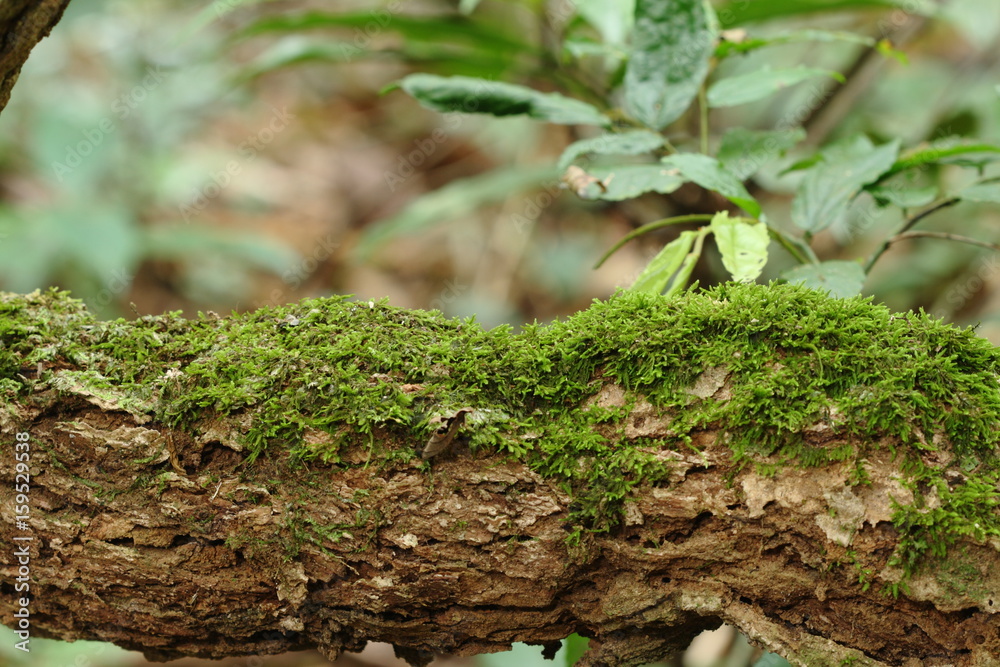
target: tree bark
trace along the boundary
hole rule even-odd
[[[100,323],[62,293],[0,298],[0,474],[1,622],[30,637],[106,640],[156,659],[265,654],[315,647],[331,658],[382,640],[418,666],[439,653],[466,655],[505,650],[515,641],[550,645],[575,632],[592,639],[583,665],[633,665],[654,662],[686,646],[699,631],[727,622],[796,665],[1000,665],[1000,551],[996,453],[997,351],[974,335],[913,315],[894,315],[863,300],[838,301],[798,287],[729,286],[675,300],[623,294],[565,321],[512,333],[378,303],[328,299],[226,318],[209,314],[189,321],[173,315]],[[427,462],[419,455],[435,436],[451,445]]]
[[[0,5],[0,35],[4,35],[0,43],[0,110],[6,107],[13,87],[17,80],[23,65],[34,46],[49,34],[61,17],[70,0],[9,0]]]

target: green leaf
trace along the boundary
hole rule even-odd
[[[558,178],[558,174],[550,167],[536,167],[512,166],[469,178],[455,181],[437,190],[422,196],[400,213],[366,228],[356,247],[356,252],[362,257],[368,256],[381,244],[390,239],[401,235],[417,233],[438,224],[456,219],[473,211],[480,206],[500,201],[518,192]]]
[[[678,189],[686,181],[672,170],[659,164],[641,164],[597,167],[591,170],[590,175],[602,184],[603,188],[595,182],[590,184],[582,198],[610,201],[619,201],[634,198],[648,192],[657,192],[663,194],[668,194]]]
[[[373,37],[386,32],[398,34],[408,42],[459,44],[479,50],[501,50],[510,54],[538,52],[535,47],[492,26],[488,26],[461,16],[411,16],[398,12],[390,13],[387,9],[353,13],[307,12],[264,17],[252,23],[240,32],[239,39],[272,32],[299,34],[309,30],[328,30],[332,28],[351,29],[352,43],[358,50],[366,50]]]
[[[762,165],[783,155],[806,137],[806,132],[800,128],[785,130],[758,131],[741,128],[732,128],[723,135],[717,158],[724,168],[742,182],[757,172]]]
[[[782,17],[794,16],[819,12],[830,12],[854,9],[889,8],[898,8],[900,2],[891,0],[769,0],[765,2],[751,2],[747,0],[731,0],[718,7],[717,12],[721,25],[726,28],[753,22],[764,21]],[[916,8],[911,7],[911,3],[906,6],[907,11],[913,13]]]
[[[891,168],[897,157],[900,141],[898,140],[875,147],[867,137],[858,135],[832,145],[822,152],[822,160],[811,167],[798,187],[791,211],[793,222],[803,230],[813,233],[823,230],[845,213],[853,199],[863,186],[873,182]]]
[[[879,206],[894,205],[904,209],[914,208],[926,205],[938,197],[938,187],[933,185],[921,186],[898,187],[893,185],[884,185],[882,186],[869,186],[864,189],[875,198]]]
[[[631,291],[661,294],[672,276],[680,267],[686,256],[690,251],[699,232],[691,231],[684,231],[673,241],[665,246],[644,269],[630,288]]]
[[[840,41],[865,45],[871,47],[876,45],[876,39],[860,34],[840,31],[832,31],[809,29],[805,29],[781,33],[766,37],[752,37],[737,41],[722,40],[715,49],[715,56],[721,59],[736,53],[746,53],[768,46],[809,41],[828,42]]]
[[[695,98],[708,72],[717,33],[715,18],[711,8],[704,0],[636,0],[636,7],[631,56],[626,68],[624,88],[626,111],[635,118],[656,131],[662,129],[682,115]]]
[[[864,271],[859,263],[852,261],[833,260],[820,263],[799,266],[782,273],[782,278],[790,283],[802,284],[813,289],[827,290],[832,296],[839,298],[847,298],[860,294],[866,278]]]
[[[722,257],[723,264],[736,282],[752,282],[760,275],[767,261],[768,256],[769,234],[766,224],[745,218],[730,218],[728,212],[724,211],[715,215],[711,223],[711,228]]]
[[[275,242],[250,234],[236,235],[214,231],[203,227],[177,224],[172,226],[153,227],[146,232],[143,240],[145,257],[156,260],[173,261],[201,256],[231,259],[255,268],[269,271],[277,275],[285,274],[303,261],[302,256],[288,244]]]
[[[574,4],[579,14],[598,31],[605,42],[612,45],[620,45],[624,43],[633,27],[635,10],[635,0],[575,0]]]
[[[753,667],[790,667],[790,663],[780,656],[774,653],[766,652],[754,663]]]
[[[680,153],[663,158],[662,162],[677,169],[686,180],[692,181],[705,188],[717,192],[745,210],[753,217],[759,217],[761,210],[760,206],[751,196],[738,178],[728,171],[714,158],[700,154],[692,153]]]
[[[697,237],[693,249],[687,253],[679,270],[678,270],[669,287],[664,293],[665,296],[673,296],[679,293],[689,284],[692,273],[700,257],[704,239],[710,232],[709,227],[703,227],[697,233]]]
[[[563,171],[579,156],[590,153],[599,154],[636,155],[652,151],[664,145],[665,141],[664,137],[657,133],[646,130],[635,130],[617,134],[607,134],[575,142],[566,148],[559,160],[558,165],[559,170]]]
[[[194,17],[185,29],[181,34],[180,42],[185,42],[189,39],[196,33],[208,25],[218,20],[241,5],[256,4],[264,0],[229,0],[223,7],[214,3],[206,5],[203,9],[196,13]]]
[[[565,124],[585,124],[606,126],[611,121],[596,108],[584,102],[554,93],[542,93],[526,87],[464,76],[444,77],[428,74],[414,74],[404,78],[399,85],[427,108],[442,112],[486,113],[496,116],[523,115],[552,123]]]
[[[931,145],[908,151],[893,164],[891,169],[886,172],[880,180],[883,180],[907,169],[922,167],[926,165],[940,163],[944,164],[967,163],[969,156],[979,154],[995,154],[995,157],[986,157],[981,161],[970,163],[974,165],[988,163],[1000,158],[1000,145],[981,143],[971,143],[949,137]]]
[[[238,74],[241,80],[251,79],[269,72],[296,64],[311,62],[344,63],[352,61],[357,54],[358,49],[352,44],[327,38],[321,39],[313,39],[300,35],[293,35],[278,41],[258,56]]]
[[[994,182],[988,183],[978,183],[970,186],[956,193],[956,196],[964,201],[988,203],[1000,203],[1000,183]]]
[[[740,105],[756,101],[811,78],[822,76],[829,76],[843,83],[845,78],[836,72],[802,66],[787,69],[773,70],[766,65],[756,71],[719,80],[710,87],[707,93],[709,107],[723,107]]]

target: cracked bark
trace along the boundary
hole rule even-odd
[[[0,111],[6,106],[10,98],[11,91],[19,76],[21,68],[35,45],[48,35],[58,21],[69,4],[69,0],[16,0],[4,2],[0,8],[0,35],[4,35],[0,43]]]
[[[173,430],[112,398],[71,383],[52,388],[61,373],[85,367],[86,354],[19,370],[32,391],[1,409],[0,504],[2,538],[0,620],[14,627],[16,560],[12,555],[15,466],[12,448],[15,431],[31,435],[31,636],[109,641],[156,659],[265,654],[316,647],[331,658],[374,641],[390,642],[412,664],[424,664],[436,653],[466,655],[506,650],[513,641],[548,644],[576,632],[592,639],[582,665],[631,665],[652,662],[686,646],[698,632],[726,622],[798,665],[1000,665],[1000,544],[962,539],[955,545],[977,569],[978,594],[945,589],[938,571],[920,571],[897,600],[882,593],[882,584],[899,580],[900,570],[886,565],[897,542],[889,498],[907,499],[900,462],[885,452],[867,461],[871,485],[849,486],[850,465],[838,463],[812,468],[784,467],[771,478],[735,464],[723,432],[709,428],[693,432],[690,449],[657,453],[673,462],[668,482],[637,487],[620,526],[605,534],[584,533],[578,544],[568,544],[570,497],[559,481],[543,478],[515,459],[459,448],[425,465],[418,456],[426,440],[376,429],[377,443],[413,454],[383,465],[366,465],[371,449],[353,445],[336,465],[291,466],[282,447],[272,446],[251,466],[238,439],[254,416],[253,406],[225,416],[209,412],[191,428]],[[641,401],[621,423],[625,442],[655,442],[669,433],[670,414]],[[724,401],[733,389],[726,373],[708,368],[691,389],[692,395]],[[625,391],[607,378],[595,378],[601,388],[577,407],[623,405]],[[842,435],[820,422],[802,434],[809,442],[834,446]],[[860,567],[870,569],[874,584],[865,591],[857,579]],[[412,393],[420,387],[380,375],[398,391]],[[327,434],[307,431],[306,439],[322,440]],[[68,319],[70,329],[94,325]],[[858,567],[844,564],[853,550]]]

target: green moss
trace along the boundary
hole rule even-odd
[[[892,451],[912,480],[918,503],[896,508],[895,524],[902,534],[896,559],[909,575],[927,553],[939,555],[961,535],[981,539],[998,532],[996,459],[1000,405],[997,350],[970,331],[953,328],[921,314],[895,315],[863,298],[838,300],[798,286],[727,285],[673,299],[625,292],[558,323],[528,326],[516,336],[507,326],[484,332],[473,320],[447,320],[439,314],[395,309],[382,302],[352,302],[340,296],[225,318],[205,314],[190,322],[175,314],[94,324],[79,304],[56,292],[0,299],[0,379],[17,377],[13,370],[43,360],[65,390],[72,385],[132,411],[145,410],[171,426],[197,431],[214,416],[250,411],[252,420],[243,436],[249,460],[279,452],[306,465],[341,465],[346,448],[364,447],[370,464],[385,465],[412,457],[430,435],[430,418],[468,405],[476,409],[462,433],[473,451],[495,451],[519,458],[541,474],[560,480],[573,495],[573,532],[611,529],[636,485],[661,483],[668,471],[655,456],[656,448],[688,449],[696,431],[709,428],[723,432],[738,464],[776,475],[782,465],[814,466],[847,461],[856,484],[868,483],[864,462],[880,441]],[[641,399],[670,413],[672,433],[654,441],[626,441],[619,420]],[[725,373],[728,399],[699,398],[690,391],[704,372]],[[624,406],[580,408],[610,381],[626,389]],[[828,448],[803,441],[803,428],[826,424],[839,443]],[[929,464],[919,455],[941,447],[955,453],[950,469]],[[925,508],[921,488],[940,498],[935,510]],[[336,536],[314,527],[299,526],[324,542]]]

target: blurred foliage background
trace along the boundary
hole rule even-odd
[[[241,311],[335,293],[478,318],[485,326],[547,319],[574,312],[630,283],[654,254],[683,228],[666,229],[627,246],[596,271],[591,266],[610,245],[637,226],[668,215],[700,194],[694,189],[618,202],[588,202],[559,187],[553,165],[564,147],[580,137],[575,129],[510,118],[433,114],[399,91],[382,94],[386,87],[412,71],[471,75],[595,98],[603,93],[592,72],[620,63],[628,13],[586,23],[577,14],[602,3],[529,0],[392,0],[241,2],[74,0],[62,22],[30,57],[0,122],[0,289],[23,292],[54,285],[70,290],[102,318],[176,311]],[[847,73],[848,86],[820,80],[762,102],[712,111],[712,125],[763,128],[804,121],[810,137],[782,162],[759,173],[757,196],[772,217],[786,215],[794,184],[780,170],[836,137],[863,131],[878,143],[899,137],[907,147],[951,135],[1000,142],[1000,14],[989,0],[926,1],[738,0],[714,2],[725,27],[743,27],[753,35],[794,27],[841,29],[894,41],[909,63],[870,58],[859,44],[788,44],[727,61],[728,72],[799,63]],[[921,307],[1000,342],[1000,257],[972,246],[924,239],[895,244],[870,276],[864,292],[898,310]],[[0,663],[15,665],[138,665],[142,658],[104,645],[32,641],[32,654],[23,655],[4,634]],[[852,258],[868,252],[894,220],[862,199],[847,219],[816,237],[821,258]],[[964,203],[935,216],[925,228],[999,241],[997,207]],[[737,667],[757,659],[747,642],[725,629],[682,659],[687,667]],[[325,665],[315,653],[229,660],[222,665]],[[973,179],[969,168],[936,167],[921,176],[951,190]],[[479,659],[483,666],[538,660],[540,648],[517,647],[516,652]],[[710,253],[694,271],[702,286],[725,279],[718,257]],[[375,646],[344,661],[391,664],[391,649]],[[786,268],[779,260],[766,268],[765,281]],[[562,51],[554,34],[570,35]],[[682,122],[675,132],[697,133]]]

